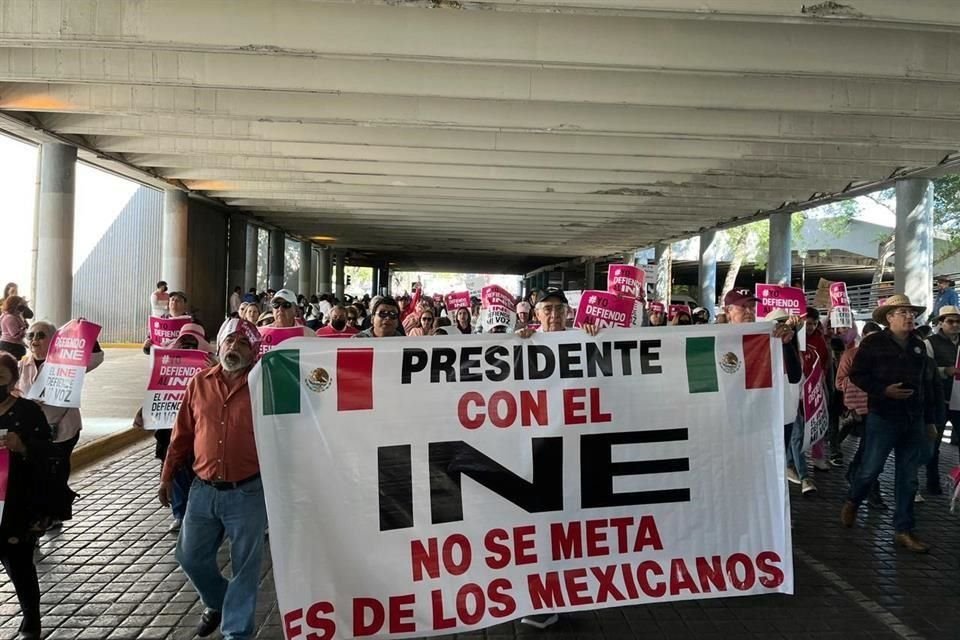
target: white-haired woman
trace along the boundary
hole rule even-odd
[[[71,468],[70,461],[73,450],[77,444],[82,425],[80,408],[65,408],[48,405],[41,399],[36,401],[40,405],[52,431],[53,443],[50,455],[51,461],[53,489],[51,499],[51,515],[53,519],[51,527],[57,526],[72,516],[71,509],[73,494],[68,485]],[[26,397],[36,381],[45,362],[56,326],[46,321],[36,321],[28,327],[24,339],[28,352],[19,364],[20,373],[16,388],[19,394]],[[91,371],[101,365],[105,356],[98,342],[94,344],[92,356],[86,371]]]

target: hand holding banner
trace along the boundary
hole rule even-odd
[[[192,316],[183,316],[175,318],[163,318],[151,316],[148,322],[148,327],[151,343],[156,346],[162,346],[167,344],[178,337],[180,329],[185,325],[193,322]]]
[[[581,327],[586,324],[590,324],[599,328],[612,327],[630,327],[633,321],[633,312],[636,300],[632,298],[622,297],[612,293],[594,290],[586,290],[581,297],[573,327]]]
[[[79,408],[84,378],[90,361],[94,345],[101,330],[101,326],[82,319],[70,321],[54,333],[46,359],[35,382],[27,395],[28,399],[41,401],[52,406],[68,408]]]
[[[608,292],[622,296],[640,299],[645,298],[646,284],[646,274],[644,270],[628,264],[613,264],[609,266],[607,284]]]
[[[151,374],[144,399],[142,415],[145,429],[150,430],[167,429],[172,428],[184,396],[187,384],[194,375],[208,366],[208,355],[201,350],[167,349],[158,347],[151,350]]]

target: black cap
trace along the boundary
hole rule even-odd
[[[555,287],[551,287],[546,289],[541,296],[537,302],[542,302],[550,298],[554,298],[558,299],[564,303],[564,304],[568,304],[568,301],[563,290],[559,288]]]

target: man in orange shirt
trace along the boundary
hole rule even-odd
[[[196,631],[198,637],[207,637],[220,626],[224,640],[248,640],[253,637],[257,594],[267,517],[254,436],[251,403],[247,377],[258,353],[261,337],[256,327],[243,319],[229,319],[222,327],[218,339],[220,364],[196,374],[188,384],[165,460],[158,494],[161,504],[168,506],[171,498],[173,477],[178,468],[191,463],[196,474],[176,547],[176,558],[206,607]],[[216,555],[225,538],[230,540],[232,578],[226,579],[219,570]]]

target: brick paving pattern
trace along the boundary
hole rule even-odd
[[[960,639],[960,517],[948,513],[946,497],[930,498],[917,508],[919,534],[935,546],[928,556],[918,556],[892,548],[891,512],[876,514],[862,508],[856,529],[846,530],[839,525],[838,514],[845,487],[842,470],[816,474],[821,493],[816,498],[800,498],[798,487],[790,487],[793,501],[796,595],[731,598],[610,609],[567,615],[545,632],[513,622],[456,637],[465,639],[550,638],[565,640],[600,637],[607,640],[648,639],[871,639]],[[74,487],[84,497],[77,503],[76,518],[55,535],[43,539],[37,558],[41,575],[45,637],[53,639],[190,639],[203,607],[173,559],[174,537],[165,533],[170,518],[154,498],[159,468],[151,445],[138,445],[74,479]],[[258,639],[279,640],[283,638],[269,561],[264,566],[258,613]],[[0,638],[16,638],[19,619],[13,587],[5,579],[0,585]],[[957,449],[945,446],[940,465],[944,473],[957,463]],[[892,464],[888,462],[883,491],[892,504]]]

